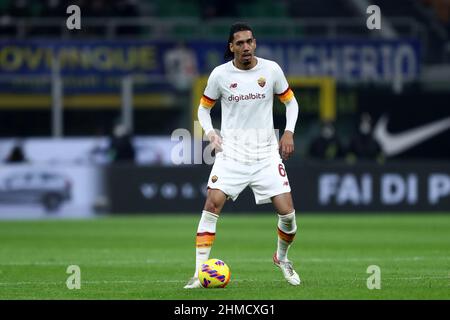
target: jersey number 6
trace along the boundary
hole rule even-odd
[[[279,172],[279,174],[283,177],[287,176],[286,175],[286,172],[283,166],[283,164],[279,164],[278,168]]]

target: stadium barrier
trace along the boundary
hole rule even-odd
[[[207,192],[207,180],[212,166],[204,165],[172,166],[104,165],[78,165],[62,164],[33,164],[1,165],[0,170],[0,219],[55,218],[76,218],[92,217],[102,214],[198,213],[202,210]],[[342,163],[304,163],[295,165],[288,162],[286,167],[297,212],[357,213],[369,212],[443,212],[450,213],[450,164],[446,162],[402,162],[379,165],[371,163],[363,163],[351,165]],[[248,187],[241,194],[236,202],[227,201],[223,212],[273,212],[272,204],[256,205],[252,192]]]
[[[296,208],[299,212],[402,212],[450,212],[450,166],[448,162],[400,162],[381,165],[363,163],[354,165],[305,163],[300,165],[287,164],[286,166]],[[207,181],[211,167],[206,165],[196,165],[198,166],[158,167],[112,166],[105,169],[106,187],[111,213],[153,213],[174,212],[185,213],[200,212],[203,206],[207,190]],[[239,197],[236,202],[228,201],[224,208],[225,212],[273,212],[272,204],[256,206],[251,190],[247,188]]]

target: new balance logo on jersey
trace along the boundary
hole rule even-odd
[[[250,100],[263,99],[267,96],[265,94],[255,93],[256,94],[250,93],[246,95],[241,94],[239,95],[232,95],[228,97],[228,101],[232,102],[233,101],[238,102],[244,100]]]
[[[230,83],[230,88],[234,88],[232,89],[237,88],[237,83],[232,83],[231,85]]]

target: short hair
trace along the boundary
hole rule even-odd
[[[241,31],[251,31],[254,36],[253,31],[251,27],[247,24],[243,22],[236,22],[230,27],[229,36],[226,48],[224,55],[224,59],[227,60],[233,59],[235,55],[231,51],[228,44],[233,42],[234,33]]]

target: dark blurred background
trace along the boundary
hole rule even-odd
[[[183,127],[193,133],[199,99],[211,69],[222,63],[229,27],[235,21],[246,21],[253,27],[257,43],[257,56],[277,61],[283,69],[299,102],[300,114],[296,134],[296,155],[286,163],[292,184],[298,186],[298,196],[307,199],[304,210],[419,210],[448,211],[450,189],[449,164],[450,156],[450,2],[443,0],[290,0],[208,1],[120,0],[62,1],[0,0],[0,158],[4,162],[0,175],[0,201],[12,217],[25,210],[16,206],[26,191],[31,194],[26,201],[44,203],[45,212],[62,210],[63,203],[74,205],[70,212],[107,212],[188,211],[201,206],[204,187],[210,167],[206,165],[175,167],[172,148],[180,141],[171,139],[172,131]],[[69,30],[65,22],[71,14],[65,10],[73,3],[81,8],[81,29]],[[381,11],[381,29],[369,30],[365,23],[371,14],[365,11],[371,5],[378,5]],[[285,107],[276,100],[274,108],[275,126],[283,131],[285,118]],[[338,180],[332,183],[333,196],[326,198],[324,171],[335,172]],[[215,127],[220,128],[220,103],[212,111]],[[67,178],[44,178],[45,172],[55,170]],[[72,192],[71,200],[65,200],[58,181]],[[359,196],[345,198],[346,190],[354,190]],[[386,182],[383,175],[393,173],[397,178]],[[51,192],[35,192],[32,183]],[[188,148],[195,150],[195,134]],[[173,203],[172,199],[183,199],[187,204]],[[339,186],[345,194],[339,203]],[[235,210],[249,210],[250,203]],[[364,174],[371,175],[370,183],[364,180]],[[395,202],[384,201],[385,196]]]

